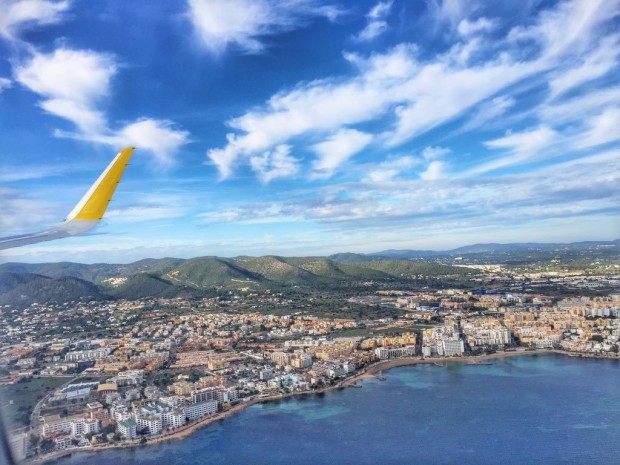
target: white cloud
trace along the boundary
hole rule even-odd
[[[117,69],[114,59],[108,55],[90,51],[60,48],[49,54],[36,52],[31,59],[23,65],[16,68],[15,72],[17,80],[22,84],[38,94],[47,98],[69,100],[78,102],[88,105],[92,105],[109,93],[110,81]]]
[[[205,213],[201,216],[211,222],[247,223],[260,218],[261,223],[305,220],[332,225],[333,229],[356,230],[367,228],[384,231],[394,228],[401,237],[404,230],[453,227],[458,231],[481,226],[494,228],[514,225],[516,217],[520,223],[542,219],[546,221],[554,217],[578,217],[582,215],[594,215],[603,210],[618,209],[620,194],[617,186],[620,181],[620,157],[617,149],[579,159],[551,165],[532,173],[497,177],[443,179],[446,167],[439,161],[432,162],[422,174],[420,180],[391,180],[383,178],[352,184],[333,185],[317,189],[305,196],[291,195],[289,200],[257,202],[228,210],[225,215],[218,214],[219,210]]]
[[[428,165],[425,171],[420,173],[420,178],[424,180],[437,180],[443,178],[445,174],[446,168],[446,163],[439,161],[431,161]]]
[[[421,154],[425,161],[431,161],[436,160],[450,153],[452,151],[448,148],[438,146],[436,147],[429,146],[424,149]]]
[[[392,0],[384,2],[380,2],[371,9],[367,16],[367,24],[363,30],[355,37],[356,40],[361,41],[370,41],[387,31],[389,27],[386,18],[389,16],[393,2]]]
[[[572,142],[576,149],[583,149],[600,145],[620,140],[620,107],[608,108],[601,113],[592,117],[586,121],[584,129],[582,133],[578,134]]]
[[[41,230],[46,226],[61,217],[61,213],[57,210],[56,206],[44,200],[32,199],[27,196],[25,192],[0,187],[0,200],[2,207],[0,210],[0,229],[3,233],[2,236],[10,234],[17,234]]]
[[[497,26],[497,22],[484,17],[481,17],[474,21],[470,21],[466,19],[461,20],[459,24],[457,29],[459,33],[463,36],[467,37],[483,32],[491,31]]]
[[[472,0],[429,0],[429,8],[431,15],[436,22],[448,22],[452,27],[456,27],[464,19],[468,16],[472,8]]]
[[[456,119],[472,108],[478,108],[460,130],[471,130],[497,119],[515,106],[515,97],[505,93],[518,85],[524,88],[537,86],[548,79],[548,73],[557,68],[559,61],[567,63],[594,47],[604,33],[602,26],[613,10],[607,3],[593,1],[591,5],[575,0],[544,11],[529,25],[512,29],[507,38],[489,38],[476,33],[491,27],[486,21],[462,22],[468,17],[467,2],[436,2],[430,5],[443,20],[462,24],[461,31],[472,34],[439,56],[422,59],[415,44],[400,44],[385,53],[376,53],[366,57],[346,52],[343,57],[355,67],[353,75],[328,78],[299,84],[294,89],[274,94],[262,108],[253,109],[227,122],[231,129],[224,147],[210,149],[206,154],[218,168],[223,178],[230,176],[237,165],[280,144],[289,144],[301,151],[316,144],[316,140],[363,123],[376,123],[374,141],[381,148],[392,148],[408,142],[422,134]],[[540,50],[538,54],[522,55],[525,49]],[[556,38],[554,31],[571,31]],[[549,133],[555,124],[544,121]],[[518,47],[523,41],[528,41],[529,48]],[[577,27],[579,35],[574,35],[570,27]],[[533,136],[544,136],[542,131]],[[553,111],[547,102],[547,111]]]
[[[10,79],[4,78],[0,78],[0,93],[4,90],[9,88],[12,86],[12,82]]]
[[[550,98],[555,98],[581,85],[589,82],[605,75],[617,66],[618,56],[620,53],[620,36],[614,35],[602,39],[598,47],[583,57],[578,57],[576,64],[570,67],[562,66],[549,83],[550,89]]]
[[[41,102],[40,107],[49,113],[70,121],[76,125],[79,129],[85,133],[96,132],[101,131],[106,125],[106,118],[102,113],[94,108],[75,100],[65,99],[49,99]]]
[[[259,53],[266,47],[263,40],[266,36],[274,35],[301,27],[312,17],[325,17],[333,21],[339,14],[339,10],[334,7],[318,5],[314,0],[283,0],[276,2],[265,0],[233,0],[221,1],[199,0],[188,0],[189,9],[188,14],[190,20],[203,45],[211,52],[217,54],[224,52],[228,47],[232,45],[247,53]]]
[[[59,22],[62,18],[63,13],[71,6],[69,1],[25,0],[0,0],[0,10],[2,13],[0,16],[0,35],[6,39],[15,39],[18,34],[20,29],[33,25],[40,25],[51,24]]]
[[[57,165],[59,164],[49,165],[37,164],[36,166],[4,165],[0,165],[0,182],[6,183],[13,182],[17,182],[27,180],[40,179],[59,176],[83,170],[88,168],[79,165],[75,163],[64,165]]]
[[[514,106],[516,102],[515,99],[509,96],[500,96],[484,102],[474,112],[470,119],[460,128],[459,132],[465,132],[480,128],[486,124],[492,122],[497,122],[497,119],[505,114],[508,110]]]
[[[111,56],[90,51],[83,51],[60,48],[49,54],[35,52],[31,59],[15,69],[16,80],[45,99],[40,102],[40,107],[50,113],[70,121],[84,132],[98,131],[104,123],[104,117],[96,108],[97,104],[110,92],[110,82],[117,69],[115,62]]]
[[[299,168],[299,161],[290,155],[291,146],[283,144],[278,146],[273,150],[264,152],[262,155],[256,155],[250,158],[250,164],[253,170],[258,173],[261,182],[268,183],[277,178],[288,177],[297,173]]]
[[[327,140],[316,144],[312,147],[319,157],[313,164],[313,174],[318,177],[329,177],[336,171],[338,167],[349,159],[349,158],[363,149],[371,142],[372,138],[370,134],[365,133],[352,129],[343,129],[331,135]]]
[[[546,126],[541,126],[537,128],[516,133],[510,133],[500,138],[485,142],[484,145],[492,149],[506,149],[512,152],[519,153],[530,153],[535,152],[544,148],[557,139],[558,134],[552,129]]]
[[[145,118],[130,124],[120,129],[115,137],[118,145],[134,145],[140,148],[150,151],[155,157],[157,162],[164,167],[168,166],[173,162],[174,156],[181,146],[186,144],[189,140],[189,132],[176,128],[173,122],[166,120],[160,120]]]
[[[366,179],[367,181],[376,182],[383,182],[391,180],[399,175],[404,171],[406,171],[419,164],[420,160],[410,156],[401,156],[403,157],[393,158],[381,163],[375,168],[371,169]]]
[[[560,134],[553,129],[545,125],[540,125],[539,127],[532,129],[525,130],[521,132],[509,133],[503,137],[485,142],[484,144],[487,148],[505,150],[507,154],[495,160],[481,164],[469,171],[469,174],[479,174],[512,165],[521,163],[535,159],[540,159],[543,155],[545,150],[560,140]]]
[[[614,1],[602,0],[573,0],[559,3],[555,8],[546,10],[541,13],[533,25],[515,27],[510,31],[509,40],[516,42],[533,42],[541,46],[541,57],[545,59],[558,58],[564,55],[578,55],[588,50],[601,31],[601,26],[612,19],[620,13],[620,4]]]
[[[578,123],[583,121],[584,115],[599,114],[607,108],[611,106],[615,106],[620,100],[620,87],[615,86],[594,91],[574,97],[570,99],[556,100],[552,102],[546,102],[537,109],[538,117],[547,124],[553,123],[557,124]]]
[[[178,149],[189,141],[189,132],[176,128],[172,121],[142,118],[119,129],[110,128],[106,115],[98,109],[100,102],[111,94],[111,81],[117,71],[117,64],[112,56],[90,51],[61,48],[49,54],[35,52],[31,59],[15,69],[16,80],[43,98],[39,106],[49,113],[67,120],[74,124],[78,129],[78,133],[56,131],[55,135],[120,147],[134,145],[152,154],[158,167],[170,166]]]

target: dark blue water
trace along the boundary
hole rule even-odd
[[[383,373],[387,381],[366,380],[361,389],[350,388],[315,396],[253,406],[222,422],[206,427],[186,439],[142,448],[103,451],[95,454],[81,453],[55,463],[59,465],[123,465],[146,464],[162,465],[233,464],[406,464],[620,464],[620,363],[615,361],[574,359],[569,357],[549,355],[517,357],[495,360],[491,366],[452,363],[442,367],[423,365],[398,368]]]

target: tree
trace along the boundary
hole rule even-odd
[[[40,437],[37,435],[32,434],[31,436],[30,434],[30,444],[32,448],[36,448],[40,441]]]
[[[55,446],[54,442],[50,439],[46,438],[41,441],[40,446],[41,450],[44,452],[50,452],[54,450]]]
[[[101,432],[104,436],[110,433],[114,433],[116,429],[116,425],[114,424],[110,424],[102,428]]]

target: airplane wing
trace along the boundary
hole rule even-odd
[[[46,230],[34,233],[8,237],[0,238],[0,250],[68,237],[85,232],[95,227],[102,218],[131,157],[135,147],[128,147],[121,150],[66,218],[60,223]]]

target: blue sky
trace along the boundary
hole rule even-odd
[[[0,229],[3,236],[41,229],[62,220],[120,148],[133,144],[139,147],[102,224],[90,235],[4,251],[1,261],[37,261],[126,262],[148,257],[218,255],[323,255],[338,252],[372,252],[390,248],[445,249],[480,242],[611,240],[620,237],[620,51],[620,2],[612,0],[522,1],[428,0],[424,1],[208,0],[149,2],[62,0],[0,1]]]

